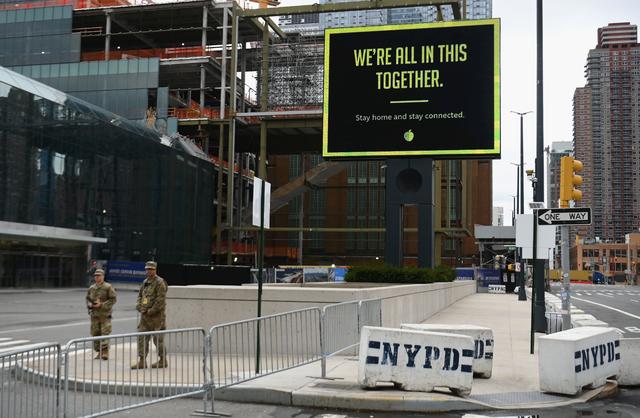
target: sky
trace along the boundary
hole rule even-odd
[[[629,22],[640,26],[640,0],[545,0],[543,4],[543,32],[544,138],[545,146],[557,141],[571,141],[573,133],[572,98],[576,87],[585,86],[584,67],[589,50],[595,48],[597,41],[597,29],[613,22]],[[511,224],[512,196],[516,194],[516,166],[509,163],[519,163],[520,153],[520,118],[509,111],[536,111],[536,0],[493,0],[493,17],[501,18],[501,130],[502,140],[501,159],[493,162],[493,205],[504,207],[505,224]],[[535,112],[524,117],[524,157],[525,169],[535,169],[536,117]],[[532,198],[531,183],[525,178],[525,209]]]

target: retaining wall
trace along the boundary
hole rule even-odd
[[[355,284],[301,285],[279,284],[263,286],[262,316],[286,312],[311,307],[321,307],[331,304],[348,301],[382,298],[382,327],[399,327],[401,323],[422,321],[457,301],[476,292],[476,281],[458,281],[449,283],[439,283],[419,285],[400,285],[382,286],[378,284]],[[194,286],[170,286],[167,296],[167,328],[203,327],[207,329],[214,325],[257,317],[257,285],[233,286],[220,286],[196,285]]]

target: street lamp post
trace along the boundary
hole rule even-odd
[[[524,167],[523,144],[524,143],[523,136],[523,117],[533,111],[521,112],[512,111],[510,112],[519,115],[520,119],[520,154],[519,177],[519,195],[520,199],[519,206],[519,214],[524,214]],[[519,286],[518,297],[518,301],[526,301],[527,299],[524,287],[524,271],[521,254],[523,253],[519,249],[520,253],[519,262],[520,260],[520,271],[518,275]]]

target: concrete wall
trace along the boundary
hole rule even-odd
[[[460,282],[410,285],[378,286],[364,287],[359,283],[355,289],[348,284],[339,285],[331,284],[325,286],[285,285],[264,285],[263,290],[262,316],[312,307],[319,307],[340,302],[367,299],[382,298],[383,327],[399,327],[401,323],[423,321],[456,301],[476,292],[476,281],[458,281]],[[170,286],[167,296],[167,328],[203,327],[207,330],[214,325],[257,317],[257,285],[235,286],[216,286],[198,285],[196,286]]]

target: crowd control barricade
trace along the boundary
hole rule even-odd
[[[361,300],[359,303],[358,317],[359,327],[360,333],[363,326],[376,326],[378,327],[382,326],[382,299],[369,299],[367,300]]]
[[[547,322],[547,330],[546,334],[552,334],[558,332],[563,331],[563,321],[562,314],[558,312],[546,312],[545,315]]]
[[[22,418],[43,417],[58,417],[60,412],[60,380],[61,348],[59,344],[49,343],[41,343],[15,350],[0,353],[0,417]]]
[[[359,345],[360,337],[360,333],[363,326],[381,326],[381,299],[365,300],[339,303],[325,306],[322,310],[322,343],[321,376],[326,379],[326,367],[327,359],[333,355],[355,349]]]
[[[210,330],[210,353],[211,381],[214,388],[222,388],[263,376],[320,360],[320,308],[308,308],[294,311],[213,326]]]
[[[198,394],[206,395],[207,386],[206,375],[206,332],[202,327],[83,338],[71,340],[66,346],[64,352],[64,415],[70,417],[87,416],[98,416],[177,398]],[[166,367],[150,368],[152,364],[163,365],[158,347],[164,343],[165,351]],[[132,365],[139,363],[139,354],[146,354],[144,368],[132,369]],[[108,342],[108,359],[95,358],[105,354],[104,347]],[[145,340],[148,344],[148,352],[138,350],[139,345],[144,347]]]

